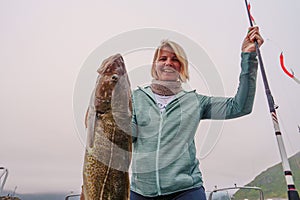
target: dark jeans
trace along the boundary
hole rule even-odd
[[[189,190],[177,192],[172,194],[159,196],[153,197],[146,197],[136,193],[132,191],[130,191],[130,200],[206,200],[206,197],[204,187],[200,187],[198,188],[194,188]]]

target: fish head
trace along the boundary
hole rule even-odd
[[[97,113],[103,114],[108,112],[112,110],[112,100],[120,95],[121,90],[124,89],[124,86],[129,84],[129,82],[124,62],[123,57],[119,54],[111,56],[103,61],[100,67],[97,71],[99,73],[96,86],[95,93],[95,99],[94,103],[95,107]]]

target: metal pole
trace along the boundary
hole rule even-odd
[[[4,186],[8,176],[8,169],[4,168],[5,167],[0,167],[0,170],[3,170],[2,174],[0,174],[0,196],[3,191]],[[1,183],[1,178],[4,176],[3,180],[2,181]]]
[[[256,52],[257,54],[260,67],[266,95],[273,124],[280,154],[286,182],[288,191],[288,199],[291,200],[299,200],[299,195],[296,189],[293,179],[292,174],[286,152],[280,129],[278,120],[275,108],[275,104],[269,86],[267,78],[265,71],[261,54],[257,41],[255,41]],[[251,18],[251,15],[248,6],[247,0],[245,0],[246,7],[250,24],[251,28],[253,25]]]
[[[74,197],[80,197],[82,195],[78,194],[72,194],[67,196],[66,195],[65,200],[68,200]]]

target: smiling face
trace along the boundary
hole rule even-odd
[[[160,51],[155,63],[155,69],[157,74],[158,80],[165,81],[175,81],[179,80],[180,72],[181,68],[181,64],[176,55],[170,47],[163,47]]]
[[[156,49],[153,58],[151,70],[151,75],[154,79],[158,80],[167,81],[175,81],[186,82],[189,78],[188,66],[188,62],[187,57],[184,50],[180,45],[173,41],[167,40],[163,40],[160,44]]]

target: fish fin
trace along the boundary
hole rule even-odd
[[[85,128],[87,128],[88,124],[88,115],[89,109],[88,107],[85,115],[85,122],[84,125],[85,123]]]
[[[95,128],[96,116],[96,112],[94,107],[93,104],[95,96],[95,90],[93,90],[90,100],[89,106],[87,110],[85,122],[86,124],[87,137],[87,141],[86,144],[87,144],[86,148],[92,148],[94,143]]]

